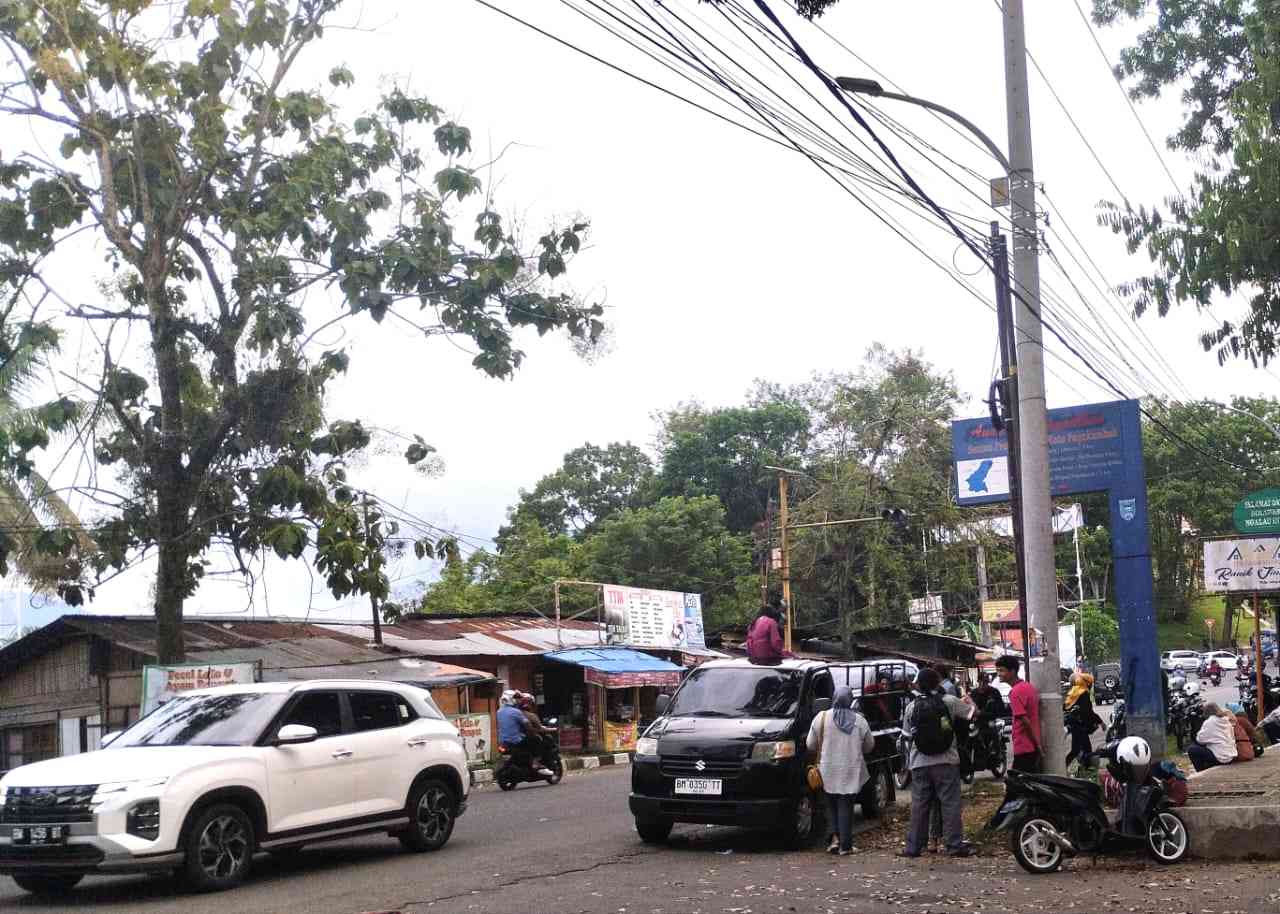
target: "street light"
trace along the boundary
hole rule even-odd
[[[1222,409],[1236,413],[1253,419],[1268,428],[1277,439],[1280,439],[1280,431],[1275,424],[1255,414],[1217,401],[1207,399],[1200,402],[1216,406]]]
[[[942,105],[910,95],[885,91],[879,82],[874,80],[850,77],[837,77],[836,82],[839,87],[852,94],[886,98],[922,107],[939,113],[959,123],[979,139],[1001,166],[1007,175],[1012,174],[1012,167],[1007,157],[1000,147],[978,127],[962,115]]]

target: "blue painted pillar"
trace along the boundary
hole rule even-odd
[[[1166,744],[1165,715],[1157,638],[1147,499],[1138,401],[1119,402],[1125,457],[1120,478],[1114,481],[1109,494],[1116,597],[1118,608],[1122,677],[1125,689],[1129,735],[1141,736],[1149,742],[1154,756],[1162,759]]]

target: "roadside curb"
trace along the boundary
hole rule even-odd
[[[630,764],[631,760],[631,754],[626,752],[604,754],[593,756],[573,756],[562,759],[565,771],[571,771]],[[490,768],[479,768],[471,771],[471,782],[474,787],[494,783],[494,771]]]

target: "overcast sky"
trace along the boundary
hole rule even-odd
[[[481,540],[491,536],[520,489],[556,467],[565,452],[588,441],[650,443],[653,412],[693,398],[712,406],[738,403],[754,377],[793,383],[813,373],[856,369],[868,344],[919,349],[975,402],[985,396],[994,355],[994,317],[796,153],[764,142],[579,56],[469,0],[369,1],[359,10],[357,30],[328,30],[308,78],[346,62],[368,92],[388,77],[407,81],[473,130],[476,164],[506,150],[484,177],[503,212],[518,214],[532,230],[558,217],[585,214],[592,223],[590,247],[571,266],[572,288],[606,305],[614,351],[596,364],[583,363],[562,340],[524,339],[529,360],[510,383],[489,380],[469,366],[469,355],[446,342],[415,339],[401,327],[351,325],[342,340],[353,356],[351,375],[332,395],[330,413],[419,434],[438,447],[447,471],[428,481],[387,460],[374,460],[364,472],[365,485],[416,515]],[[901,0],[892,4],[846,0],[820,21],[830,33],[912,93],[957,108],[1005,146],[1001,13],[990,0]],[[1029,3],[1028,45],[1106,167],[1133,202],[1152,202],[1171,192],[1170,182],[1102,61],[1071,0]],[[1145,269],[1144,256],[1127,257],[1121,241],[1096,225],[1096,203],[1116,192],[1033,70],[1031,92],[1037,179],[1048,188],[1051,228],[1074,230],[1113,284]],[[1144,317],[1142,328],[1196,398],[1276,393],[1277,377],[1241,364],[1222,369],[1196,340],[1211,318],[1186,309],[1168,318]],[[599,55],[693,96],[693,91],[553,0],[493,1]],[[336,606],[325,594],[311,599],[312,584],[302,568],[272,565],[250,611],[344,617],[363,613],[363,603]],[[923,111],[894,109],[893,115],[950,156],[993,178],[999,168]],[[840,75],[866,75],[866,67],[794,15],[785,18],[821,66]],[[1117,398],[1051,358],[1050,406]],[[147,568],[103,590],[94,611],[149,611]],[[939,172],[908,162],[931,195],[977,218],[992,214]],[[969,274],[981,265],[941,231],[905,217],[931,254]],[[241,612],[251,607],[239,584],[206,584],[188,606],[202,612]],[[1177,123],[1176,103],[1140,103],[1138,111],[1160,144]],[[1099,335],[1132,346],[1134,329],[1114,319]],[[689,0],[666,4],[713,23],[713,13]],[[1180,154],[1163,153],[1180,182],[1191,172]],[[1100,36],[1113,60],[1125,33]],[[408,585],[423,570],[406,565],[397,572]],[[979,273],[972,282],[988,294],[991,278]],[[1096,308],[1108,308],[1104,298],[1084,286]],[[1234,315],[1239,307],[1222,301],[1218,316]],[[967,186],[985,197],[984,184],[969,177]],[[1070,289],[1045,266],[1055,290]],[[1127,394],[1150,392],[1121,379]],[[897,151],[910,151],[882,130]]]

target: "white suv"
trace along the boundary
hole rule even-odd
[[[1179,670],[1186,672],[1194,672],[1198,670],[1201,659],[1201,654],[1195,651],[1187,650],[1176,650],[1165,652],[1161,657],[1161,667],[1168,672]]]
[[[470,781],[461,739],[424,690],[408,685],[337,680],[231,686],[184,693],[114,737],[104,750],[20,766],[0,779],[0,869],[30,893],[53,894],[70,891],[87,873],[175,870],[197,891],[229,888],[247,877],[255,851],[294,852],[306,843],[384,830],[414,852],[442,848],[464,810]]]

